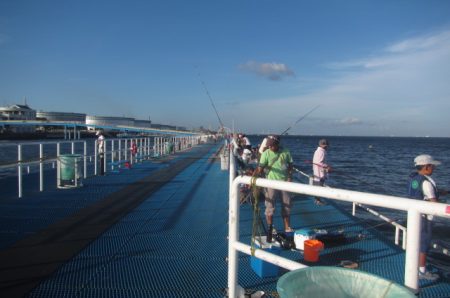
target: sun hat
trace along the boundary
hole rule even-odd
[[[440,161],[434,160],[434,159],[431,155],[423,154],[422,155],[418,155],[414,160],[414,162],[415,166],[428,165],[440,165],[441,163]]]
[[[279,136],[273,135],[269,136],[268,135],[266,146],[267,144],[267,148],[268,147],[272,146],[276,144],[278,145],[280,143],[280,139]]]

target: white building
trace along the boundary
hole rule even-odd
[[[0,120],[13,121],[36,120],[36,111],[32,109],[27,105],[16,104],[6,107],[0,107]],[[5,129],[11,132],[20,133],[29,133],[35,131],[35,126],[23,125],[5,124]]]
[[[63,112],[51,112],[37,111],[36,116],[37,120],[40,120],[52,122],[65,122],[70,123],[85,124],[86,122],[86,114],[79,113]]]
[[[133,127],[135,119],[133,118],[120,117],[104,116],[93,116],[87,115],[86,118],[86,123],[88,130],[95,130],[97,126],[98,127],[119,126]]]

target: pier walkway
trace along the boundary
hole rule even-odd
[[[228,171],[220,171],[220,163],[211,159],[221,147],[217,144],[199,146],[172,159],[156,163],[146,162],[135,166],[132,170],[86,180],[82,188],[67,190],[57,190],[39,193],[20,199],[0,199],[1,248],[0,255],[0,297],[224,297],[227,285],[228,183]],[[368,229],[363,222],[359,223],[331,202],[325,206],[316,206],[311,198],[295,196],[291,222],[294,228],[344,229],[346,241],[327,245],[321,254],[319,262],[306,265],[339,266],[342,260],[351,260],[358,263],[358,269],[379,275],[402,284],[404,271],[404,252],[372,229]],[[270,297],[276,297],[276,277],[261,279],[250,269],[250,256],[240,255],[239,268],[239,284],[249,290],[262,290]],[[450,289],[449,279],[444,278],[435,283],[423,282],[420,297],[449,297]],[[250,243],[253,218],[251,205],[241,204],[240,238]],[[283,250],[281,255],[304,263],[302,252]],[[278,209],[274,220],[276,227],[282,227]]]

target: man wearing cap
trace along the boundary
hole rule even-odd
[[[327,151],[329,144],[328,140],[325,139],[321,139],[315,152],[314,152],[312,164],[313,170],[313,185],[322,186],[324,185],[325,181],[328,177],[328,173],[331,172],[331,167],[326,163]],[[315,203],[318,205],[323,205],[325,204],[320,198],[315,198]]]
[[[417,171],[412,173],[409,178],[408,195],[411,198],[433,202],[437,202],[440,194],[445,195],[448,191],[438,191],[435,181],[430,177],[432,174],[436,166],[442,163],[436,160],[431,155],[423,154],[418,156],[413,160]],[[439,278],[438,275],[426,270],[426,257],[431,243],[432,233],[432,215],[423,215],[421,223],[419,263],[419,279],[435,280]]]
[[[270,135],[266,137],[265,137],[259,147],[258,152],[260,156],[262,155],[264,151],[268,149],[268,147],[267,143],[268,139],[272,138],[274,136]]]
[[[258,167],[256,171],[257,175],[262,174],[265,169],[267,179],[283,181],[292,181],[292,169],[293,160],[289,150],[280,146],[279,137],[275,136],[271,138],[268,138],[267,143],[269,149],[263,152],[260,158]],[[267,192],[265,202],[265,212],[267,224],[269,227],[269,233],[272,233],[273,219],[273,215],[275,208],[275,203],[277,199],[281,197],[282,201],[282,206],[281,213],[283,220],[285,232],[292,232],[290,225],[291,199],[288,192],[267,188]]]

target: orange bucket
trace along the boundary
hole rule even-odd
[[[324,243],[318,240],[312,239],[310,240],[305,240],[304,243],[304,260],[306,261],[313,262],[317,262],[319,259],[319,253],[324,247]]]

